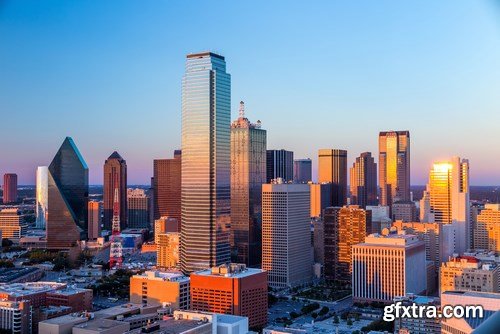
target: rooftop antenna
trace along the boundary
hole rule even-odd
[[[245,114],[244,106],[244,102],[242,101],[240,101],[239,116],[239,118],[243,118],[245,117],[244,112]]]

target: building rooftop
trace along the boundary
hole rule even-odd
[[[49,324],[59,325],[70,324],[75,324],[75,325],[83,322],[87,322],[90,317],[90,313],[84,312],[76,312],[78,313],[73,313],[45,320],[41,322]]]
[[[63,289],[66,287],[66,283],[46,282],[30,282],[28,283],[18,283],[4,284],[0,284],[0,293],[8,294],[13,297],[17,297],[26,296],[39,293],[48,292],[53,292],[56,290]]]
[[[453,295],[466,297],[485,298],[498,299],[500,303],[500,293],[488,292],[467,291],[462,291],[448,290],[450,291],[446,291],[442,292],[442,295]]]
[[[142,274],[138,275],[137,275],[132,276],[136,278],[141,278],[151,280],[157,280],[175,282],[187,282],[189,281],[189,277],[185,276],[182,272],[172,271],[163,271],[158,270],[154,271],[147,271]]]
[[[211,276],[222,277],[241,278],[246,277],[264,272],[264,270],[255,268],[249,268],[245,266],[247,265],[241,264],[236,264],[233,263],[229,264],[225,264],[209,269],[196,272],[194,274],[201,276]]]
[[[200,58],[210,56],[224,60],[226,59],[222,56],[209,51],[204,51],[206,52],[195,53],[189,54],[185,57],[188,58]]]
[[[368,235],[365,239],[365,243],[359,244],[357,245],[370,246],[378,246],[405,247],[413,245],[419,243],[424,243],[419,240],[418,236],[411,234],[407,234],[402,231],[399,233],[395,233],[394,231],[388,232],[387,230],[387,234],[384,234],[384,230],[382,235],[377,233]]]

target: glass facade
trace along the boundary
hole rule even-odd
[[[389,132],[380,132],[379,137],[379,171],[380,199],[380,204],[384,206],[390,206],[397,201],[410,201],[410,138],[409,131],[391,131]]]
[[[347,150],[331,149],[320,149],[318,156],[318,183],[331,183],[332,191],[332,197],[331,202],[333,206],[342,206],[346,204],[347,200]]]
[[[260,128],[260,123],[252,124],[247,118],[241,117],[232,123],[231,128],[231,237],[232,257],[234,262],[247,264],[249,266],[259,266],[261,262],[261,185],[266,182],[266,131]]]
[[[365,209],[367,205],[372,206],[378,204],[377,195],[377,166],[370,152],[363,152],[356,160],[353,164],[353,166],[350,170],[350,180],[351,204],[355,204],[360,206]]]
[[[282,178],[284,182],[293,181],[294,155],[292,151],[287,151],[283,149],[279,150],[267,150],[266,164],[267,182],[268,183],[278,178]]]
[[[296,159],[298,160],[294,160],[294,182],[297,183],[307,183],[312,180],[312,160],[310,159]]]
[[[226,71],[225,58],[210,52],[187,55],[186,68],[182,85],[182,169],[181,210],[182,229],[181,234],[181,269],[186,273],[219,265],[230,261],[229,231],[230,225],[230,100],[231,86],[230,76]]]
[[[47,232],[47,247],[51,249],[66,249],[75,246],[78,241],[87,238],[88,192],[88,167],[73,141],[70,137],[67,137],[56,154],[48,168],[48,212],[46,228]]]
[[[45,229],[47,220],[48,208],[48,166],[41,166],[37,168],[36,175],[36,227],[40,229]]]

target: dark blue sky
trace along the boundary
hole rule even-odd
[[[248,117],[253,121],[260,119],[268,132],[268,147],[294,150],[296,158],[316,157],[318,148],[340,148],[349,150],[349,164],[363,151],[378,152],[377,135],[380,130],[410,130],[412,139],[412,184],[425,184],[431,163],[455,155],[471,159],[472,184],[500,184],[500,12],[498,2],[458,0],[440,1],[206,1],[48,1],[0,1],[0,172],[18,172],[21,184],[33,184],[36,165],[48,165],[65,136],[72,136],[90,167],[91,183],[102,183],[102,163],[116,149],[128,162],[130,183],[147,183],[152,175],[152,159],[171,157],[174,149],[180,147],[181,78],[186,53],[210,50],[225,55],[232,78],[232,114],[236,118],[239,100],[245,100]]]

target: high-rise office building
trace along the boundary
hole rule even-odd
[[[279,150],[267,150],[266,157],[266,165],[267,183],[269,183],[273,180],[280,178],[287,182],[293,181],[293,152],[281,149]]]
[[[240,101],[240,109],[239,118],[231,124],[231,239],[232,257],[235,263],[243,263],[249,266],[260,266],[261,262],[261,185],[266,182],[266,131],[261,128],[260,120],[255,124],[250,122],[244,113],[244,103]]]
[[[149,212],[150,208],[149,206],[150,202],[148,198],[144,189],[127,189],[127,206],[128,214],[127,212],[128,225],[126,225],[130,228],[145,228],[150,229],[151,227],[149,221],[150,217]]]
[[[251,268],[247,268],[244,264],[226,264],[205,270],[192,273],[190,277],[191,307],[192,310],[225,314],[239,315],[248,317],[249,327],[259,327],[261,328],[267,324],[268,293],[267,280],[267,274],[264,270]]]
[[[367,226],[371,226],[371,211],[364,210],[358,206],[346,206],[344,207],[332,207],[325,209],[323,218],[324,222],[324,275],[327,280],[348,283],[351,281],[352,262],[352,249],[353,245],[364,242],[366,235]]]
[[[350,186],[351,200],[350,204],[358,205],[362,208],[366,208],[367,205],[372,206],[378,204],[377,193],[377,166],[370,152],[363,152],[357,157],[350,170]]]
[[[168,305],[172,310],[183,309],[189,309],[189,293],[190,279],[181,273],[157,271],[147,271],[143,273],[135,275],[130,278],[130,302],[135,304],[150,305]]]
[[[169,217],[174,218],[181,222],[181,186],[182,170],[181,172],[182,155],[181,150],[174,150],[174,159],[160,159],[154,160],[153,169],[154,176],[153,179],[153,189],[154,215],[154,219],[158,219],[161,217]]]
[[[312,265],[313,261],[311,239],[307,237],[311,235],[310,220],[310,201],[309,184],[284,184],[274,183],[272,184],[263,184],[262,190],[262,268],[268,272],[268,280],[271,287],[280,289],[292,287],[310,282],[312,278]]]
[[[485,204],[485,208],[477,215],[476,224],[473,232],[474,238],[474,248],[489,251],[500,253],[500,204]]]
[[[448,243],[448,239],[453,238],[455,235],[447,236],[450,231],[443,224],[422,222],[410,222],[396,221],[391,225],[399,232],[405,232],[408,234],[417,235],[420,240],[424,241],[426,249],[426,260],[433,262],[437,273],[438,272],[442,261],[447,261],[452,254],[454,250],[443,246]]]
[[[36,174],[36,227],[40,229],[45,229],[46,225],[47,218],[48,200],[48,166],[41,166],[37,167]]]
[[[491,292],[499,292],[500,267],[496,262],[487,263],[483,263],[474,256],[452,256],[448,262],[443,262],[440,269],[440,293],[447,291],[468,291]]]
[[[404,296],[409,293],[418,294],[425,294],[427,286],[426,258],[424,242],[419,240],[415,235],[391,233],[387,235],[372,234],[366,237],[365,242],[352,246],[353,258],[352,289],[354,301],[363,302],[379,301],[388,303],[398,296]]]
[[[83,240],[87,238],[87,229],[88,195],[89,191],[88,182],[88,169],[87,165],[71,137],[67,137],[64,141],[49,166],[48,195],[48,212],[46,229],[47,243],[48,249],[68,249],[74,247],[79,240]]]
[[[398,201],[393,203],[391,208],[392,214],[392,221],[401,220],[407,222],[413,222],[417,221],[417,211],[416,204],[412,201]]]
[[[3,186],[3,203],[6,204],[13,203],[17,202],[18,198],[17,187],[17,174],[11,173],[5,173],[3,181],[4,181]]]
[[[25,215],[21,214],[21,211],[16,208],[8,208],[0,211],[0,224],[1,238],[10,240],[15,242],[19,242],[20,238],[25,235],[28,229],[28,225],[25,218]]]
[[[397,201],[406,201],[411,200],[410,195],[410,135],[409,131],[389,131],[389,132],[379,132],[379,176],[380,198],[380,204],[384,206],[390,206]]]
[[[102,207],[102,203],[97,201],[88,201],[88,240],[95,240],[101,236],[101,230],[102,220],[101,215]]]
[[[159,233],[155,238],[157,241],[157,267],[162,268],[177,268],[179,261],[179,233],[175,232]]]
[[[162,217],[159,219],[155,220],[154,225],[155,244],[156,243],[158,243],[157,235],[170,232],[180,233],[179,228],[179,222],[174,218],[166,217]]]
[[[445,224],[452,224],[456,225],[456,232],[457,236],[455,252],[460,254],[466,251],[470,246],[470,214],[469,191],[469,165],[468,160],[453,157],[451,161],[435,163],[429,174],[429,199],[431,216],[435,222]]]
[[[104,202],[103,206],[104,210],[104,215],[103,222],[105,230],[111,231],[112,227],[113,210],[115,194],[115,189],[118,189],[118,195],[120,223],[120,230],[125,230],[127,226],[127,168],[126,161],[122,158],[118,152],[114,151],[104,163],[104,175],[103,198]]]
[[[182,271],[186,273],[219,265],[230,261],[229,229],[230,225],[230,123],[231,79],[226,70],[225,57],[209,52],[187,55],[185,76],[183,76],[182,93],[182,143],[181,240],[180,260]]]
[[[312,160],[309,158],[305,159],[298,159],[294,160],[294,182],[297,183],[307,183],[311,181],[312,181]]]
[[[318,156],[318,183],[330,183],[332,190],[332,206],[344,206],[347,202],[347,150],[331,149],[320,149]]]
[[[322,184],[314,183],[309,183],[310,189],[310,199],[311,203],[310,216],[313,217],[320,217],[323,215],[323,211],[328,207],[332,206],[332,187],[330,183],[320,183]]]

